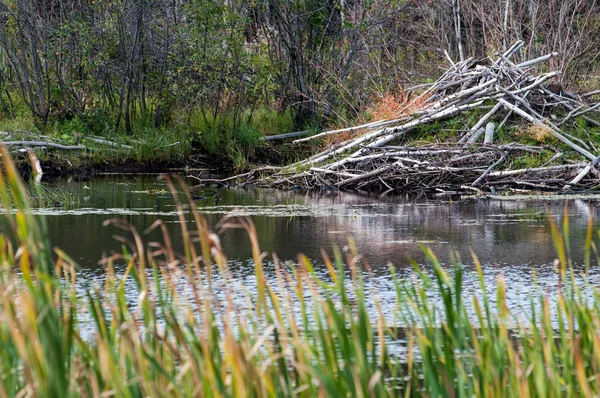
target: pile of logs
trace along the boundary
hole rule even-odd
[[[556,53],[516,64],[510,60],[524,45],[521,40],[503,53],[479,62],[471,59],[456,63],[448,58],[451,65],[435,83],[429,85],[416,99],[422,104],[421,109],[399,119],[380,121],[350,128],[326,132],[293,142],[303,142],[351,130],[364,132],[359,136],[333,146],[309,158],[286,167],[254,171],[235,178],[244,182],[262,186],[286,188],[362,190],[372,192],[414,192],[446,194],[493,192],[511,190],[547,191],[588,189],[598,184],[600,174],[596,168],[600,158],[593,139],[582,140],[567,133],[565,127],[573,124],[577,118],[585,119],[590,125],[600,126],[594,117],[600,109],[600,104],[591,100],[598,92],[579,95],[563,91],[552,90],[545,84],[559,73],[553,72],[534,74],[541,64],[556,56]],[[450,140],[423,146],[410,145],[409,134],[420,126],[476,109],[485,109],[485,113],[471,126],[459,132]],[[494,145],[494,133],[503,126],[505,131],[516,125],[539,128],[561,148],[545,145],[522,145],[517,142]],[[542,153],[550,158],[538,167],[526,169],[516,167],[521,156]]]

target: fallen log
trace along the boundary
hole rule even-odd
[[[50,147],[65,150],[85,150],[86,147],[79,145],[66,145],[49,142],[39,141],[0,141],[0,144],[7,146],[16,146],[45,147]]]
[[[600,163],[600,156],[597,157],[584,168],[584,169],[580,171],[581,172],[562,189],[564,190],[568,190],[573,185],[575,185],[579,183],[583,180],[583,178],[587,176],[592,169]]]
[[[484,144],[492,144],[495,130],[495,125],[492,121],[486,125],[486,127],[484,140]]]
[[[314,131],[311,130],[305,130],[303,131],[294,132],[276,135],[263,136],[258,138],[259,141],[270,141],[281,140],[309,135]]]
[[[91,136],[88,136],[84,139],[97,143],[113,147],[129,150],[133,149],[130,145],[122,144],[107,140],[103,138]]]
[[[328,131],[323,132],[306,138],[294,140],[293,143],[298,143],[305,142],[311,140],[316,139],[335,134],[346,132],[353,132],[368,128],[384,127],[387,124],[393,124],[402,121],[402,119],[396,119],[391,121],[385,120],[381,120],[374,122],[352,127]]]
[[[576,164],[569,164],[563,165],[542,167],[532,168],[527,168],[521,169],[492,172],[487,175],[490,177],[504,177],[532,173],[548,172],[561,171],[569,169],[574,169],[584,167],[587,165],[584,163],[578,163]]]

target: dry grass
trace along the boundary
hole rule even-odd
[[[417,111],[422,110],[426,105],[427,95],[412,97],[400,89],[399,93],[389,93],[380,96],[374,100],[372,105],[367,109],[367,113],[372,121],[385,120],[392,120],[402,118],[410,115]],[[357,137],[363,134],[365,130],[355,130],[328,136],[324,139],[324,147],[328,147]],[[362,121],[361,124],[366,123],[366,121]]]
[[[368,110],[374,120],[391,120],[408,116],[415,112],[423,109],[426,105],[427,95],[413,97],[401,90],[397,93],[388,93],[377,98],[373,105]]]
[[[552,135],[550,128],[544,125],[537,123],[530,123],[520,129],[517,133],[518,136],[532,139],[539,143],[544,144],[549,144],[554,143],[558,140]]]

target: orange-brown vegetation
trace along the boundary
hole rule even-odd
[[[426,105],[426,101],[429,97],[426,93],[418,96],[412,96],[401,89],[398,93],[393,93],[389,92],[376,98],[372,105],[368,108],[367,113],[370,117],[371,121],[393,120],[408,116],[417,111],[423,109]],[[354,130],[329,136],[325,138],[325,146],[330,146],[357,137],[365,131],[364,130]]]

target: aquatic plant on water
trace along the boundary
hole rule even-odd
[[[150,228],[162,230],[162,241],[144,244],[141,234],[121,219],[106,222],[123,231],[124,252],[102,259],[107,274],[105,286],[83,291],[77,283],[77,266],[61,249],[52,249],[43,218],[30,214],[28,194],[5,150],[0,185],[0,197],[4,206],[14,209],[5,213],[7,227],[0,238],[0,396],[184,396],[567,396],[598,395],[600,387],[596,376],[600,370],[600,291],[588,285],[578,287],[568,257],[568,216],[561,230],[551,219],[561,286],[553,296],[533,297],[528,319],[518,319],[505,305],[506,290],[500,277],[495,285],[496,296],[489,296],[480,266],[474,256],[484,298],[465,297],[462,284],[464,268],[458,263],[448,273],[427,248],[432,272],[415,267],[414,277],[406,281],[395,276],[395,302],[382,302],[363,283],[369,272],[350,242],[345,262],[338,253],[334,261],[323,255],[328,275],[319,274],[308,259],[302,255],[294,266],[274,263],[274,272],[266,272],[253,225],[247,220],[224,220],[222,228],[244,228],[252,244],[255,288],[244,291],[235,284],[217,235],[211,232],[192,201],[179,207],[184,253],[176,253],[164,224],[158,219]],[[595,251],[593,224],[590,220],[585,250],[586,270]],[[442,305],[432,305],[427,296],[432,288],[442,297]],[[393,306],[395,322],[384,315],[383,306]],[[171,190],[175,190],[174,184],[182,181],[166,179]],[[191,213],[195,222],[186,222],[186,211]],[[468,315],[467,306],[475,308],[475,317]],[[396,327],[402,320],[407,327]]]

